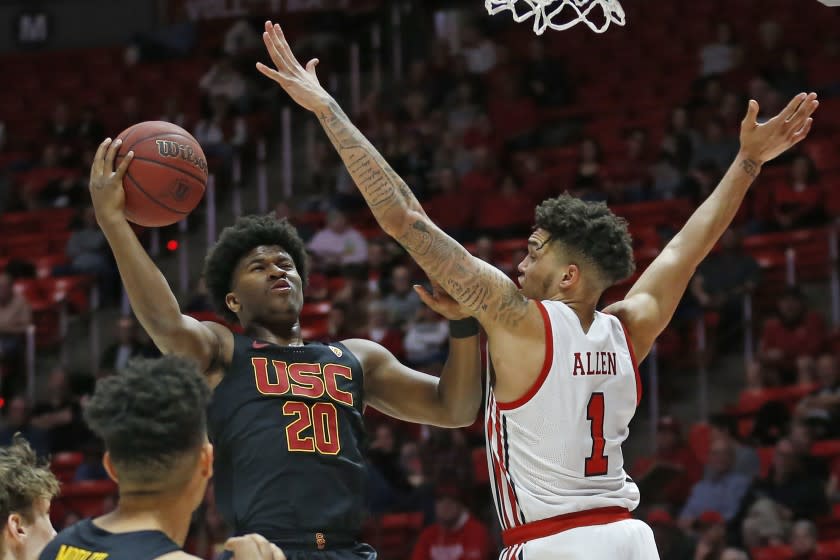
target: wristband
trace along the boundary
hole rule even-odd
[[[477,320],[471,317],[459,320],[449,320],[449,333],[451,338],[466,338],[478,335],[479,333],[479,324]]]

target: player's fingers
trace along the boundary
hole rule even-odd
[[[279,24],[275,24],[274,28],[278,39],[278,47],[280,52],[293,68],[302,68],[292,51]]]
[[[282,47],[284,40],[278,32],[279,28],[278,24],[271,24],[266,30],[265,36],[266,43],[269,49],[272,59],[278,67],[278,69],[289,71],[295,67],[294,61],[289,59]]]
[[[272,544],[272,546],[273,560],[287,560],[286,556],[285,555],[281,549],[275,545]]]
[[[747,113],[742,123],[751,126],[755,126],[757,122],[757,118],[759,110],[759,106],[756,100],[751,99],[748,103]]]
[[[125,174],[130,163],[134,156],[134,151],[129,151],[123,159],[119,165],[116,171],[116,175],[118,179],[122,180]]]
[[[92,174],[101,174],[103,167],[103,162],[106,151],[111,142],[111,138],[106,138],[99,146],[95,154],[92,166]]]
[[[795,95],[783,110],[780,114],[787,122],[794,115],[799,107],[806,98],[805,92]]]
[[[114,163],[117,153],[119,149],[122,144],[122,140],[118,138],[113,142],[111,144],[106,154],[104,164],[106,172],[112,172],[114,169]]]
[[[273,80],[278,82],[282,82],[283,78],[282,74],[275,70],[259,62],[256,65],[257,70],[264,75],[269,78]]]
[[[278,69],[283,69],[286,67],[286,63],[281,56],[271,36],[270,32],[265,32],[263,35],[263,40],[271,60]]]
[[[807,118],[802,128],[793,135],[793,145],[801,141],[806,138],[811,129],[813,122],[813,118]]]
[[[789,128],[792,133],[801,130],[807,120],[814,112],[820,103],[816,100],[816,94],[813,94],[813,97],[809,96],[799,107],[796,112],[790,120],[788,124]]]
[[[306,71],[311,74],[311,75],[317,79],[316,68],[319,62],[320,61],[316,58],[312,59],[307,63],[306,67]]]
[[[432,294],[425,290],[425,288],[419,285],[414,285],[413,288],[423,303],[430,307],[434,309],[436,301]]]

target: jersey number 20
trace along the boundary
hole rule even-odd
[[[585,476],[596,476],[608,474],[608,457],[604,455],[605,446],[604,431],[604,418],[605,412],[604,393],[600,392],[596,392],[592,394],[587,407],[587,418],[591,424],[590,428],[592,443],[592,448],[591,455],[585,459]]]
[[[336,455],[340,450],[340,444],[337,411],[333,403],[317,402],[312,405],[299,401],[287,401],[283,406],[283,415],[295,417],[286,428],[287,441],[289,451],[296,452],[317,452],[326,455]],[[301,435],[311,427],[313,435]]]

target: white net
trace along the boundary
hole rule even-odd
[[[533,16],[533,31],[538,35],[542,35],[547,28],[558,30],[565,30],[579,23],[585,23],[589,28],[598,33],[604,33],[611,23],[623,26],[625,22],[625,14],[619,0],[485,0],[485,6],[489,14],[493,15],[505,10],[510,10],[515,21],[522,22]]]

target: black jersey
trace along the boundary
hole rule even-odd
[[[215,453],[214,480],[217,508],[237,534],[259,533],[282,548],[303,546],[325,549],[352,544],[358,538],[363,520],[366,489],[366,471],[362,451],[364,443],[362,367],[354,355],[341,343],[323,344],[314,342],[292,347],[280,346],[234,334],[234,350],[231,363],[214,392],[208,411],[208,426]]]
[[[95,525],[89,518],[66,528],[51,541],[40,554],[39,560],[66,560],[83,558],[87,560],[150,560],[171,553],[182,549],[164,533],[157,530],[147,530],[122,533],[111,533]]]

